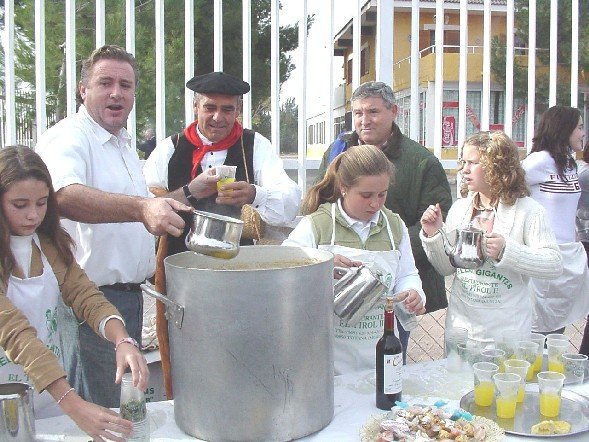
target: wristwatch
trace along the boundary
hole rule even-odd
[[[190,191],[188,185],[184,185],[182,188],[183,191],[186,198],[190,204],[194,206],[199,200],[199,199],[194,196]]]
[[[115,353],[120,345],[124,343],[127,343],[132,345],[139,349],[139,345],[137,341],[131,337],[125,337],[127,338],[123,338],[118,341],[115,346]]]

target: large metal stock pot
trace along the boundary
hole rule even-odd
[[[176,423],[186,433],[210,441],[230,440],[234,441],[293,440],[317,431],[328,425],[333,416],[333,290],[332,285],[333,263],[332,254],[321,250],[278,246],[244,246],[235,259],[221,260],[188,252],[179,253],[165,259],[167,297],[165,297],[169,326],[172,380]]]

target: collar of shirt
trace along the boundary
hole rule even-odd
[[[200,130],[198,126],[197,124],[196,129],[197,135],[200,137],[204,145],[212,145],[213,143],[205,136],[203,134]]]
[[[340,197],[337,202],[339,210],[341,214],[344,219],[355,232],[359,235],[363,242],[367,239],[369,233],[371,228],[377,224],[380,215],[380,211],[375,213],[372,218],[368,221],[364,221],[353,218],[348,215],[343,208]]]
[[[99,141],[104,144],[114,139],[119,146],[128,146],[131,140],[131,136],[123,126],[117,135],[115,135],[109,132],[97,123],[88,112],[84,105],[81,105],[78,112],[87,120]]]

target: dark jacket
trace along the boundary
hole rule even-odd
[[[420,219],[423,213],[429,205],[439,203],[445,218],[452,204],[452,198],[449,184],[444,170],[438,159],[425,147],[403,135],[397,125],[393,122],[393,129],[391,137],[382,150],[395,167],[394,179],[389,188],[385,207],[398,214],[408,227],[413,254],[426,296],[426,308],[428,313],[447,307],[447,298],[445,288],[444,278],[438,274],[428,260],[423,249],[419,235],[421,228]],[[358,135],[354,132],[339,135],[339,143],[344,142],[347,147],[359,144]],[[326,151],[319,169],[317,180],[323,179],[329,161],[331,150],[336,141]]]

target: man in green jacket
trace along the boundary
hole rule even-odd
[[[403,135],[395,122],[398,110],[392,89],[383,82],[365,82],[352,93],[351,102],[355,131],[341,134],[325,153],[318,174],[318,180],[323,178],[327,167],[336,156],[351,146],[361,144],[372,144],[380,147],[395,167],[395,175],[389,188],[385,206],[399,215],[408,227],[413,254],[426,296],[426,308],[428,313],[447,307],[444,278],[436,272],[428,260],[422,247],[419,236],[421,215],[429,205],[439,203],[445,217],[452,203],[450,187],[444,170],[438,159],[425,147]],[[406,349],[409,334],[401,332],[401,340]]]

